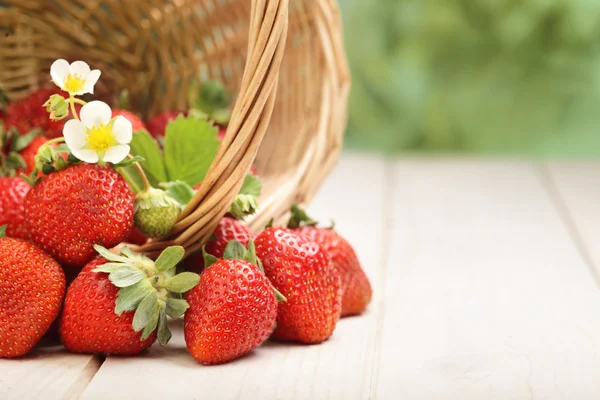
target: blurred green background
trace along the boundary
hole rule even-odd
[[[350,103],[350,117],[347,139],[348,146],[390,152],[413,151],[454,151],[474,153],[517,153],[543,155],[600,155],[600,0],[339,0],[344,18],[346,44],[353,76],[353,86]]]

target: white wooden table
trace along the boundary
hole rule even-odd
[[[0,362],[0,399],[249,399],[461,399],[600,399],[600,163],[535,163],[508,160],[407,158],[393,162],[370,156],[346,155],[311,207],[316,217],[334,217],[338,230],[354,244],[374,285],[375,297],[366,315],[342,320],[332,339],[319,346],[305,346],[268,343],[240,360],[221,366],[204,367],[194,362],[185,349],[180,326],[176,326],[174,340],[167,348],[154,347],[144,356],[133,358],[108,357],[105,361],[91,356],[71,355],[59,349],[37,350],[24,360]]]

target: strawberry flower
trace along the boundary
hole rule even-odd
[[[124,117],[118,116],[112,120],[112,110],[106,103],[99,101],[91,101],[82,107],[80,113],[80,120],[73,119],[66,122],[63,131],[65,141],[71,152],[78,159],[88,163],[109,162],[114,164],[120,162],[126,158],[130,151],[129,143],[132,139],[132,123]]]
[[[74,96],[82,95],[88,93],[94,94],[94,86],[97,82],[101,74],[99,69],[91,70],[88,64],[82,61],[76,61],[70,64],[65,59],[58,59],[51,65],[50,74],[54,83],[63,90]]]

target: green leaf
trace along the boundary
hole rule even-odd
[[[175,293],[184,293],[196,286],[199,282],[200,276],[197,274],[189,272],[182,272],[166,281],[166,287],[168,291]]]
[[[7,225],[4,225],[0,226],[0,238],[2,238],[6,236]]]
[[[94,245],[94,248],[99,254],[101,256],[107,260],[111,261],[127,263],[131,261],[122,256],[113,253],[104,247],[99,245]]]
[[[70,148],[65,144],[67,143],[62,143],[53,149],[53,150],[56,154],[69,153],[70,153]]]
[[[144,279],[131,286],[119,289],[116,302],[115,313],[119,315],[126,311],[130,311],[136,309],[140,303],[151,291],[155,291],[151,283],[148,279]]]
[[[182,209],[190,202],[195,193],[193,188],[185,182],[178,180],[178,181],[162,183],[159,185],[162,189],[166,190],[169,195],[179,203]]]
[[[116,286],[120,288],[130,286],[134,284],[147,277],[144,272],[132,266],[123,264],[122,267],[110,273],[109,276],[110,281]]]
[[[146,340],[156,329],[158,324],[159,318],[159,312],[157,311],[152,315],[150,320],[144,329],[141,338],[141,340]]]
[[[131,154],[134,156],[140,156],[145,160],[140,162],[151,184],[155,186],[160,182],[164,182],[168,180],[162,155],[158,144],[148,132],[142,130],[134,133],[130,144],[131,150]]]
[[[217,152],[220,143],[217,137],[217,128],[206,120],[198,118],[180,116],[175,120],[170,122],[166,129],[164,154],[167,173],[169,181],[181,180],[193,187],[203,180]]]
[[[158,333],[157,335],[159,344],[163,346],[167,344],[170,340],[172,336],[168,326],[167,317],[166,312],[164,307],[161,307],[159,315],[158,329]]]
[[[304,210],[300,208],[296,203],[291,206],[291,217],[287,225],[287,227],[291,229],[296,228],[303,226],[313,226],[317,225],[317,221],[314,220],[308,216]]]
[[[262,183],[259,178],[250,173],[249,172],[246,176],[242,186],[239,192],[239,194],[251,195],[257,197],[261,196],[262,188]]]
[[[156,291],[152,290],[142,299],[137,308],[135,312],[132,324],[134,331],[138,332],[147,326],[158,313],[158,296]]]
[[[224,252],[224,259],[231,259],[242,260],[246,257],[247,250],[240,242],[236,240],[231,240],[227,245]]]
[[[155,262],[157,269],[161,272],[166,271],[176,266],[181,260],[185,254],[185,249],[181,246],[170,246],[163,251],[159,256]]]
[[[168,298],[166,302],[166,314],[172,318],[178,318],[184,315],[189,306],[188,302],[184,299]]]

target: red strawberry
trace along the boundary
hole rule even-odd
[[[231,218],[224,217],[219,223],[213,235],[214,236],[206,245],[205,249],[207,253],[218,258],[223,258],[226,246],[229,242],[234,240],[240,242],[243,246],[248,246],[249,240],[256,235],[240,222]],[[200,250],[187,258],[185,262],[186,269],[193,272],[200,273],[204,268],[204,257]]]
[[[187,293],[186,298],[190,306],[185,315],[184,332],[186,344],[191,354],[197,361],[209,364],[222,363],[235,359],[261,345],[269,336],[273,330],[277,316],[277,301],[273,286],[256,265],[251,262],[258,263],[253,248],[243,256],[247,260],[233,259],[217,260],[202,273],[199,284]],[[244,251],[243,246],[238,242],[232,242]],[[229,258],[230,248],[230,244],[226,251],[226,258]]]
[[[48,139],[44,137],[37,137],[20,153],[24,160],[27,166],[23,173],[26,175],[30,175],[33,170],[35,169],[36,165],[35,157],[37,154],[40,147],[46,143]]]
[[[95,257],[94,244],[100,244],[106,247],[113,247],[125,240],[131,232],[133,225],[133,209],[134,197],[126,181],[114,169],[93,164],[81,163],[50,174],[30,190],[25,201],[25,221],[32,239],[38,246],[53,256],[64,266],[81,267]]]
[[[342,299],[342,316],[358,315],[362,313],[370,302],[372,295],[372,289],[370,284],[368,278],[361,267],[360,263],[351,245],[333,229],[310,227],[303,227],[296,230],[299,234],[320,245],[322,249],[327,252],[332,262],[333,266],[339,273],[341,277],[343,298]]]
[[[176,119],[180,115],[185,115],[184,113],[168,111],[160,114],[154,117],[148,121],[146,125],[148,130],[151,135],[157,138],[165,135],[167,125],[171,121]]]
[[[325,251],[316,244],[287,229],[277,228],[269,228],[256,237],[256,251],[264,266],[265,273],[277,289],[288,299],[280,304],[277,319],[277,327],[272,336],[276,339],[297,341],[307,343],[318,343],[327,339],[332,335],[341,312],[341,284],[339,275],[333,267]]]
[[[7,236],[27,240],[29,237],[24,218],[24,205],[25,197],[32,187],[22,179],[18,177],[0,177],[0,226],[7,225]]]
[[[119,256],[98,245],[94,247],[102,255],[88,264],[69,287],[65,301],[60,327],[61,336],[67,350],[80,353],[103,353],[125,355],[135,355],[150,347],[157,338],[161,345],[165,345],[171,337],[167,324],[167,317],[180,318],[190,305],[180,296],[195,286],[200,276],[187,272],[175,276],[176,265],[183,257],[185,250],[179,246],[169,247],[154,261],[143,255],[136,254],[124,246]]]
[[[6,238],[0,238],[0,357],[12,358],[24,355],[41,339],[58,315],[63,301],[65,289],[65,277],[61,266],[48,255],[30,243],[18,239]]]
[[[134,132],[141,130],[147,130],[146,126],[139,116],[136,115],[130,111],[122,109],[112,109],[112,117],[114,118],[118,116],[123,116],[131,122],[132,126]]]
[[[43,106],[52,94],[61,94],[66,97],[69,96],[57,88],[49,88],[47,89],[40,89],[32,93],[26,98],[19,101],[13,102],[8,105],[4,119],[6,128],[16,128],[20,134],[24,134],[35,128],[40,128],[44,137],[53,138],[61,137],[64,125],[66,120],[54,121],[50,120],[48,112]]]
[[[150,347],[156,341],[156,331],[145,340],[141,340],[142,332],[135,332],[132,326],[134,311],[125,312],[119,316],[115,312],[115,304],[119,290],[108,278],[108,274],[92,271],[97,267],[106,263],[106,259],[98,258],[88,264],[71,284],[67,292],[60,327],[61,337],[66,348],[69,352],[84,353],[102,353],[122,355],[135,355]]]
[[[305,212],[295,205],[292,208],[292,217],[288,226],[295,229],[299,234],[316,243],[328,254],[332,262],[333,266],[339,273],[341,277],[343,297],[342,302],[342,316],[359,315],[365,310],[371,299],[372,295],[372,289],[368,279],[362,268],[354,250],[350,244],[333,229],[319,228],[311,225],[317,224],[313,220],[308,217]],[[306,226],[301,226],[304,224],[309,224]]]
[[[138,245],[140,246],[145,244],[148,240],[148,238],[144,234],[140,232],[138,228],[134,226],[131,232],[126,240],[127,243]]]

